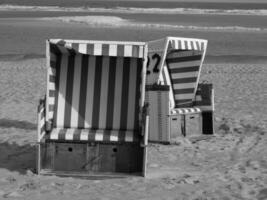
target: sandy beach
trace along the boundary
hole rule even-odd
[[[255,199],[260,200],[267,199],[267,90],[267,61],[266,52],[267,46],[267,34],[263,31],[171,29],[135,27],[93,27],[80,23],[70,23],[54,20],[40,20],[33,17],[25,18],[24,12],[15,17],[11,17],[14,13],[8,14],[0,11],[0,15],[9,17],[0,19],[0,114],[0,199],[38,199],[42,200],[51,199],[82,199],[99,200],[128,199],[209,200]],[[45,40],[50,38],[108,40],[147,41],[169,36],[174,36],[204,38],[209,40],[207,56],[201,72],[200,82],[205,80],[213,83],[215,91],[215,135],[195,138],[181,138],[171,145],[149,144],[148,153],[148,178],[134,177],[122,179],[90,180],[75,178],[62,178],[54,176],[39,176],[35,174],[37,130],[36,129],[38,100],[44,96],[46,88]],[[47,17],[47,13],[31,14],[36,17]]]
[[[38,99],[45,93],[45,59],[29,59],[9,62],[5,61],[0,62],[1,69],[0,130],[0,145],[1,155],[0,172],[1,176],[0,183],[0,198],[23,199],[49,199],[53,198],[62,199],[82,199],[90,197],[90,199],[212,199],[257,199],[262,200],[267,198],[267,152],[266,148],[267,140],[266,135],[267,127],[266,104],[266,82],[264,81],[267,74],[266,64],[204,64],[201,76],[201,80],[207,80],[214,83],[215,91],[215,119],[216,127],[214,136],[203,137],[196,140],[182,139],[170,146],[166,145],[150,144],[149,149],[148,175],[146,179],[139,177],[110,180],[84,180],[73,178],[61,178],[53,176],[38,176],[35,173],[36,111]]]

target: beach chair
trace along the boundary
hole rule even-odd
[[[161,96],[161,101],[154,102],[151,98],[147,98],[150,104],[150,113],[156,112],[151,109],[157,109],[158,116],[156,117],[151,115],[150,118],[151,122],[157,121],[157,124],[161,124],[162,129],[153,130],[153,126],[150,126],[149,136],[149,140],[164,142],[169,142],[178,135],[193,135],[202,133],[207,134],[213,134],[213,122],[214,100],[214,94],[212,84],[208,83],[203,83],[199,84],[200,73],[202,65],[206,52],[207,44],[206,40],[188,38],[168,37],[163,39],[148,42],[148,54],[149,60],[148,64],[147,83],[149,85],[154,85],[154,90],[154,95]],[[165,89],[161,90],[163,84],[169,86],[169,92]],[[147,94],[152,93],[153,91],[148,89]],[[152,64],[151,61],[154,57],[154,61]],[[156,87],[160,88],[156,91]],[[169,116],[165,116],[167,112]]]
[[[46,47],[47,69],[47,88],[46,97],[40,101],[38,109],[38,136],[37,169],[38,174],[53,174],[61,176],[117,177],[133,175],[146,175],[146,150],[148,130],[148,120],[147,107],[144,103],[147,53],[146,43],[138,42],[92,41],[64,40],[52,39],[47,41]]]

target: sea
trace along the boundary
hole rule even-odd
[[[140,40],[144,41],[156,39],[166,36],[197,37],[209,40],[208,56],[208,60],[212,62],[220,60],[227,62],[255,62],[260,60],[267,61],[267,3],[233,3],[219,2],[215,3],[207,2],[190,2],[186,1],[182,2],[172,1],[122,1],[108,0],[104,1],[70,0],[0,0],[0,40],[8,46],[8,55],[29,54],[39,52],[36,54],[45,55],[41,51],[41,45],[31,44],[32,42],[41,42],[37,37],[44,39],[44,36],[49,37],[73,37],[81,39],[92,39],[86,37],[86,34],[94,39],[107,39],[112,40],[120,38],[126,40]],[[20,34],[19,29],[27,28],[32,31],[28,37],[32,36],[32,39],[28,38],[25,30],[21,32],[28,41],[28,43],[18,42],[22,45],[33,45],[34,52],[31,51],[29,47],[23,49],[16,46],[8,44],[9,39],[7,35],[18,40],[23,38],[13,33],[13,37],[9,34],[12,30],[12,25],[15,33]],[[6,49],[0,48],[0,58],[6,55]],[[43,36],[40,31],[44,26],[47,27]],[[69,35],[64,32],[65,28],[71,31]],[[78,29],[80,34],[77,35],[75,29]],[[55,27],[54,23],[60,23],[60,25]],[[47,31],[54,32],[48,35]],[[44,25],[45,22],[52,26]],[[15,46],[15,50],[11,49]]]

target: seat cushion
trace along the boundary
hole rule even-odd
[[[48,140],[57,141],[72,141],[83,142],[81,141],[88,142],[138,142],[140,141],[140,137],[139,132],[126,130],[104,130],[82,129],[75,129],[71,128],[67,129],[59,128],[54,128],[50,133],[46,135],[46,139]]]
[[[176,114],[190,114],[201,113],[201,109],[197,107],[193,107],[189,108],[178,108],[171,110],[171,114],[175,115]]]

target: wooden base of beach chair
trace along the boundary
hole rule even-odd
[[[201,113],[193,113],[195,114],[175,115],[171,115],[170,118],[170,132],[171,140],[173,140],[178,137],[184,136],[189,137],[194,136],[198,136],[202,134],[202,117]]]
[[[143,173],[144,148],[140,147],[140,144],[132,144],[128,143],[120,144],[112,144],[90,143],[64,143],[50,142],[46,143],[40,144],[40,174],[53,174],[61,176],[80,176],[101,178],[102,177],[111,177],[113,176],[118,177],[132,175],[142,175]]]

